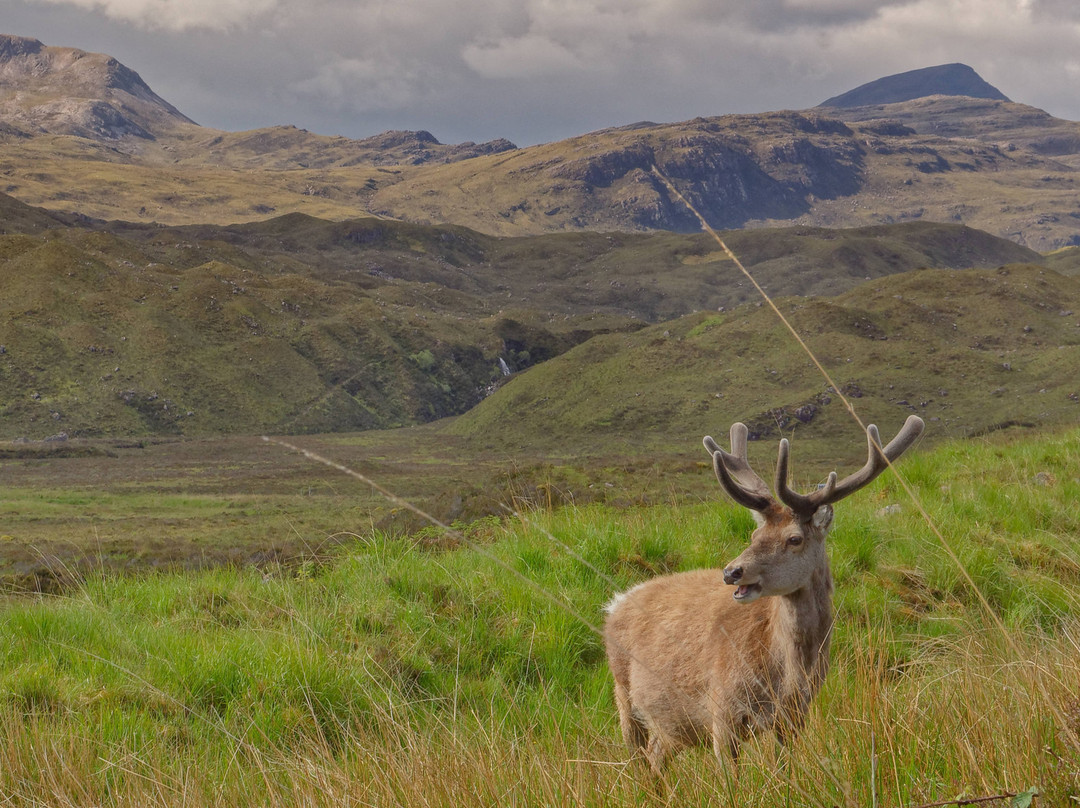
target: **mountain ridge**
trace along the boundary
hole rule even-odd
[[[38,132],[115,140],[130,136],[153,140],[155,131],[163,131],[179,125],[196,125],[193,121],[155,93],[136,72],[110,56],[90,53],[74,48],[47,46],[35,39],[0,34],[0,91],[4,84],[19,86],[23,92],[0,94],[0,115],[9,123]]]
[[[65,120],[63,96],[54,96],[32,108],[57,126],[30,136],[10,86],[0,88],[0,136],[9,155],[2,189],[29,203],[59,211],[72,210],[94,217],[179,225],[210,221],[253,221],[293,211],[324,218],[349,219],[364,215],[430,224],[454,223],[500,237],[583,230],[695,232],[698,221],[652,172],[656,165],[715,228],[808,225],[812,227],[854,227],[922,220],[963,223],[1044,251],[1080,244],[1075,195],[1080,175],[1080,123],[1061,121],[1030,107],[997,98],[934,95],[894,103],[709,117],[674,123],[640,123],[611,127],[553,143],[519,149],[507,141],[443,145],[427,131],[387,132],[361,140],[317,135],[290,125],[234,134],[201,127],[162,113],[168,125],[154,130],[103,100],[74,99]],[[33,51],[39,43],[8,39],[7,51]],[[109,57],[82,56],[76,62],[110,64]]]

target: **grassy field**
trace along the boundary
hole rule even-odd
[[[884,478],[840,506],[830,544],[837,589],[833,668],[802,735],[779,762],[771,740],[749,744],[738,779],[702,751],[681,755],[664,782],[653,784],[621,745],[597,626],[611,593],[664,571],[723,563],[737,553],[751,526],[749,515],[719,498],[672,486],[666,504],[580,504],[471,521],[450,534],[431,527],[403,534],[363,525],[358,481],[275,451],[258,461],[254,446],[197,468],[198,446],[185,455],[174,445],[171,486],[119,486],[100,455],[63,472],[86,480],[65,502],[56,495],[64,479],[49,475],[77,458],[3,460],[5,477],[20,464],[24,487],[3,504],[4,545],[16,542],[37,488],[42,532],[91,539],[114,514],[144,514],[148,540],[170,541],[173,521],[209,544],[261,537],[269,546],[300,533],[313,551],[195,569],[113,568],[58,576],[51,594],[6,596],[0,617],[0,791],[4,805],[715,805],[913,805],[1039,790],[1038,805],[1071,805],[1080,800],[1080,517],[1079,430],[1011,442],[1004,436],[948,444],[904,458],[901,471],[942,533],[943,545],[893,478]]]

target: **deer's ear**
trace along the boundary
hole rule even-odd
[[[816,510],[811,518],[811,523],[814,528],[818,530],[825,530],[829,528],[833,520],[834,513],[831,505],[824,505]]]
[[[752,509],[747,509],[750,513],[753,518],[755,523],[758,528],[763,527],[766,523],[764,514],[760,511]]]

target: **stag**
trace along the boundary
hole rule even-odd
[[[723,570],[705,569],[659,576],[616,596],[608,605],[604,636],[624,741],[635,754],[643,754],[651,769],[660,775],[667,759],[682,747],[710,742],[719,762],[728,757],[737,765],[739,745],[750,733],[772,730],[782,745],[799,729],[810,703],[824,681],[829,663],[833,584],[824,540],[834,518],[832,505],[868,484],[915,442],[925,426],[920,418],[911,415],[895,438],[883,449],[876,426],[867,427],[869,458],[861,469],[840,481],[832,471],[824,485],[804,495],[788,487],[789,441],[781,439],[775,478],[776,498],[747,461],[747,428],[739,422],[730,429],[731,453],[724,450],[709,436],[703,440],[722,488],[739,504],[751,510],[757,524],[748,547]]]

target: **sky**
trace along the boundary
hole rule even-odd
[[[362,138],[392,129],[428,130],[444,144],[507,138],[522,147],[640,121],[669,122],[704,116],[812,107],[833,96],[885,75],[951,62],[965,63],[1009,97],[1070,120],[1080,120],[1080,3],[1075,0],[0,0],[0,33],[33,37],[47,44],[109,54],[140,74],[157,94],[202,125],[233,132],[288,123],[321,134]]]

